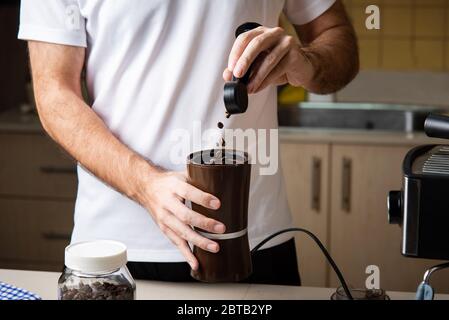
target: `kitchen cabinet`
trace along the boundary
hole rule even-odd
[[[367,266],[372,265],[379,267],[381,287],[388,290],[407,291],[414,291],[421,281],[425,270],[440,261],[407,258],[400,255],[401,245],[401,228],[396,225],[389,225],[387,218],[386,198],[389,190],[400,190],[402,186],[402,160],[411,147],[405,146],[373,146],[351,145],[333,145],[331,151],[331,192],[330,215],[330,249],[333,256],[345,275],[349,283],[356,287],[364,287],[367,276],[365,272]],[[449,292],[449,272],[442,271],[434,276],[432,282],[439,292]],[[335,275],[331,271],[330,286],[337,286],[338,282]]]
[[[0,225],[5,227],[0,234],[0,261],[19,264],[28,264],[33,263],[37,265],[52,265],[57,270],[61,270],[63,266],[64,248],[70,240],[71,233],[73,226],[73,202],[68,202],[43,200],[13,199],[0,199],[0,206],[1,210],[0,219]]]
[[[318,236],[324,245],[328,245],[328,222],[329,218],[328,185],[330,146],[326,144],[284,143],[281,146],[281,164],[284,171],[284,176],[289,204],[295,226],[306,228]],[[326,286],[327,268],[327,263],[321,251],[307,235],[298,233],[295,237],[299,265],[303,285],[322,287]]]
[[[53,141],[41,132],[32,133],[0,133],[0,189],[0,268],[10,268],[60,271],[63,265],[65,246],[69,244],[73,223],[73,212],[77,186],[76,165]]]
[[[380,274],[380,286],[387,290],[414,291],[421,281],[425,269],[442,261],[417,259],[403,257],[400,252],[402,236],[400,226],[388,224],[386,200],[389,190],[400,190],[402,186],[402,163],[405,155],[414,146],[411,142],[388,144],[387,140],[381,143],[360,143],[348,141],[340,142],[328,142],[323,141],[308,143],[303,140],[285,139],[281,136],[281,157],[289,203],[292,213],[295,226],[306,228],[315,233],[329,250],[348,282],[355,287],[365,287],[366,268],[371,265],[378,266]],[[307,286],[340,286],[337,277],[314,242],[302,235],[296,237],[299,265],[303,283]],[[442,271],[432,276],[432,283],[438,292],[449,292],[449,271]]]
[[[0,196],[42,197],[67,200],[75,198],[76,192],[76,164],[49,138],[43,134],[0,134],[0,144],[2,151],[0,157]]]

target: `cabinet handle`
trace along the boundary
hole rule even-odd
[[[69,234],[54,232],[44,232],[43,231],[42,236],[45,240],[56,241],[70,241],[71,239],[71,235]]]
[[[312,163],[312,170],[311,191],[311,209],[317,212],[321,211],[320,210],[321,198],[321,173],[322,163],[320,158],[314,157],[313,156]]]
[[[341,204],[342,210],[348,213],[351,211],[351,186],[352,164],[352,160],[347,158],[343,158],[342,173],[342,200]]]
[[[75,166],[55,166],[49,165],[47,166],[42,166],[39,168],[40,172],[44,173],[45,174],[76,174],[77,172],[77,167]]]

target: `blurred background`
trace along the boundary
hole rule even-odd
[[[1,50],[0,51],[0,68],[5,76],[0,78],[0,95],[1,99],[0,106],[0,110],[4,110],[28,102],[26,94],[26,84],[30,80],[27,61],[26,44],[17,40],[18,24],[19,20],[18,13],[19,15],[18,1],[7,0],[0,3],[0,20],[2,24],[0,31]]]
[[[401,228],[388,223],[386,201],[388,191],[402,188],[402,161],[408,150],[418,145],[443,142],[425,137],[423,130],[424,119],[431,112],[449,109],[449,0],[344,0],[358,36],[360,49],[361,72],[351,84],[336,94],[325,96],[312,95],[302,89],[285,86],[279,89],[280,154],[285,175],[289,201],[296,224],[315,232],[326,245],[352,286],[363,287],[367,276],[366,268],[371,265],[379,266],[381,287],[388,290],[414,291],[426,268],[439,262],[401,257]],[[64,249],[70,240],[77,181],[74,163],[44,134],[36,115],[30,81],[25,43],[17,40],[19,1],[8,0],[0,3],[0,71],[0,204],[0,268],[7,268],[61,271]],[[304,286],[337,286],[338,282],[316,246],[308,238],[297,236],[300,269]],[[365,27],[366,7],[373,4],[380,8],[381,21],[380,30],[369,30]],[[433,278],[438,292],[449,292],[449,272],[443,272]],[[281,16],[281,23],[291,31],[286,19]]]

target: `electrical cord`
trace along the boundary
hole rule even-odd
[[[253,254],[269,241],[278,236],[285,233],[292,232],[302,232],[306,234],[314,240],[323,253],[336,274],[346,295],[349,300],[353,300],[353,297],[345,280],[341,272],[336,264],[325,247],[322,243],[317,236],[316,236],[311,232],[305,229],[299,228],[290,228],[281,230],[269,236],[262,241],[251,250],[251,254]]]

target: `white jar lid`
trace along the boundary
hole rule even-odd
[[[95,240],[97,241],[92,241],[77,243],[67,246],[65,250],[65,266],[76,271],[90,273],[111,272],[120,268],[127,264],[127,249],[125,245],[119,242],[110,240]]]

